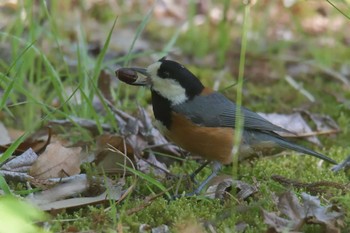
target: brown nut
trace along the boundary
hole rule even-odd
[[[119,80],[120,80],[128,84],[132,84],[136,81],[138,77],[137,72],[128,68],[121,68],[117,70],[116,69],[115,73]]]

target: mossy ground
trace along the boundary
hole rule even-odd
[[[279,175],[291,180],[308,183],[326,181],[343,184],[347,183],[349,178],[347,173],[333,173],[329,171],[330,166],[323,163],[321,167],[317,166],[317,160],[308,156],[300,155],[293,153],[276,157],[264,158],[243,162],[239,166],[239,179],[250,184],[258,185],[258,192],[244,201],[238,201],[235,197],[235,193],[232,193],[232,197],[224,200],[214,199],[208,199],[202,196],[183,198],[169,201],[165,196],[157,198],[147,206],[144,201],[146,197],[161,192],[149,183],[146,188],[144,180],[139,180],[134,192],[124,201],[116,205],[117,215],[112,217],[110,211],[105,212],[103,206],[89,207],[56,216],[57,223],[52,227],[56,231],[73,227],[80,230],[93,230],[107,232],[112,232],[117,228],[113,224],[113,218],[123,227],[123,232],[137,232],[141,224],[147,224],[153,228],[163,224],[168,225],[175,233],[181,225],[186,223],[192,225],[199,223],[205,226],[212,225],[220,232],[230,232],[240,221],[248,224],[245,232],[260,232],[267,229],[261,215],[261,209],[278,212],[273,196],[292,189],[298,194],[311,191],[304,188],[293,188],[284,186],[270,178],[274,175]],[[350,195],[342,193],[340,189],[333,189],[328,187],[326,192],[320,195],[323,204],[335,203],[343,208],[345,213],[349,212]],[[187,161],[184,166],[175,165],[172,170],[173,173],[191,173],[198,164],[192,161]],[[337,160],[350,151],[339,147],[333,147],[328,151],[330,156]],[[320,226],[306,226],[302,228],[307,232],[317,232],[321,230]],[[184,181],[180,186],[180,191],[188,192],[192,189]],[[210,173],[210,169],[205,169],[197,179],[201,179]],[[221,173],[231,174],[231,167],[227,165]],[[176,185],[176,180],[162,182],[167,186]],[[129,211],[140,206],[146,206],[129,215]],[[350,225],[350,221],[346,214],[344,221],[345,226]]]
[[[303,19],[308,15],[316,14],[314,9],[306,2],[299,2],[295,8],[281,7],[278,1],[261,2],[251,8],[250,23],[250,36],[248,40],[243,96],[243,105],[255,111],[266,112],[290,113],[297,108],[305,108],[311,112],[329,115],[338,123],[341,130],[338,134],[318,137],[325,147],[315,149],[338,161],[345,159],[349,154],[350,123],[349,88],[331,75],[317,68],[311,67],[308,73],[295,77],[299,83],[315,97],[316,101],[311,102],[286,82],[284,78],[290,63],[304,64],[311,59],[319,66],[339,71],[342,66],[349,66],[350,51],[346,43],[349,20],[344,23],[344,30],[330,31],[315,35],[302,28]],[[320,166],[315,158],[286,151],[277,156],[265,157],[243,162],[238,165],[238,179],[251,184],[258,184],[258,192],[244,201],[238,201],[233,190],[231,197],[224,200],[211,200],[200,196],[169,201],[165,196],[158,197],[147,206],[131,214],[127,212],[143,204],[146,197],[162,192],[156,186],[139,178],[136,186],[126,199],[112,207],[97,205],[68,210],[64,213],[52,214],[50,222],[52,232],[82,232],[86,231],[105,232],[137,232],[141,224],[147,224],[154,227],[164,224],[169,226],[172,232],[181,232],[190,225],[214,226],[218,232],[232,232],[236,224],[243,222],[247,224],[246,232],[264,232],[267,228],[261,214],[261,209],[278,212],[273,196],[291,189],[298,194],[307,190],[303,188],[292,188],[284,186],[272,179],[272,175],[279,175],[289,179],[307,183],[322,181],[336,182],[346,186],[349,182],[349,173],[341,171],[335,174],[329,170],[331,166],[325,163]],[[27,130],[33,130],[33,124],[41,124],[42,120],[62,118],[73,115],[108,123],[111,119],[91,114],[94,110],[86,102],[93,100],[81,98],[84,104],[78,107],[65,99],[58,99],[63,103],[59,111],[53,111],[51,105],[54,99],[69,88],[77,89],[90,97],[96,90],[92,74],[102,68],[97,66],[91,67],[87,50],[88,38],[83,38],[85,31],[74,32],[69,22],[64,22],[58,1],[53,4],[50,13],[41,4],[38,18],[32,17],[33,4],[29,1],[23,8],[31,18],[31,25],[22,23],[20,11],[12,24],[8,24],[6,30],[14,38],[1,34],[4,40],[10,41],[10,49],[13,55],[10,63],[1,62],[1,71],[12,71],[3,75],[6,81],[0,82],[2,89],[11,86],[11,77],[16,77],[14,90],[8,97],[13,106],[2,108],[10,117],[5,117],[4,122],[8,125]],[[229,98],[235,101],[238,69],[242,29],[242,21],[244,5],[235,3],[227,7],[227,11],[240,16],[233,19],[223,21],[218,24],[211,22],[207,16],[205,23],[198,25],[189,25],[190,29],[185,33],[180,33],[175,45],[181,50],[181,55],[172,54],[176,59],[184,64],[208,86],[212,86],[219,77],[223,76],[218,87]],[[149,20],[144,35],[153,47],[139,55],[140,59],[134,59],[145,66],[152,61],[153,50],[162,50],[165,44],[174,38],[180,24],[170,27],[165,27],[156,20]],[[117,86],[113,93],[118,107],[127,112],[134,112],[138,104],[147,107],[150,101],[150,94],[147,90],[134,87]],[[331,189],[319,196],[323,204],[335,203],[340,206],[344,213],[344,232],[350,232],[350,194],[336,189]],[[121,6],[122,11],[119,23],[123,27],[133,28],[143,22],[146,12],[142,7],[124,12],[129,7],[124,2]],[[106,5],[97,6],[96,10],[84,13],[84,3],[79,3],[81,13],[101,21],[103,26],[115,16]],[[196,161],[185,160],[183,164],[173,164],[170,171],[176,175],[189,174],[200,165]],[[73,128],[71,132],[66,132],[65,136],[74,143],[80,141],[93,141],[88,133],[79,128]],[[293,40],[287,41],[270,36],[273,30],[280,26],[289,28],[296,36]],[[170,180],[160,180],[166,187],[179,186],[180,193],[192,191],[193,185],[188,181]],[[39,42],[33,45],[42,49],[37,53],[29,49],[25,57],[21,57],[21,52],[25,45],[35,39]],[[66,49],[68,54],[77,60],[78,65],[68,64],[65,52],[58,49],[59,45]],[[304,232],[320,232],[320,226],[305,226]],[[342,16],[333,8],[328,6],[329,18]],[[203,180],[211,171],[207,168],[197,176],[198,180]],[[26,190],[25,185],[9,184],[16,190]],[[221,171],[225,174],[232,175],[232,168],[228,166]],[[284,58],[291,55],[299,59],[298,63]],[[126,187],[135,181],[133,177],[127,177]],[[271,18],[276,14],[276,9],[283,12],[282,17]],[[325,44],[320,37],[334,41],[329,45]],[[123,58],[126,65],[129,60],[121,53],[117,59]],[[194,20],[193,12],[188,12],[188,20]],[[217,8],[223,7],[225,0],[217,4]],[[286,22],[284,16],[290,16],[290,21]],[[47,19],[46,24],[41,23],[40,19]],[[69,65],[74,66],[73,71],[69,71]],[[63,5],[71,7],[67,0]],[[46,60],[50,61],[52,66],[47,65]],[[170,189],[170,194],[174,194],[174,189]],[[11,63],[16,69],[11,70]],[[27,100],[22,102],[23,96]],[[106,31],[103,38],[109,33]]]

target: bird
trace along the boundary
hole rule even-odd
[[[322,154],[292,142],[283,137],[279,133],[288,131],[270,122],[247,108],[240,106],[240,111],[237,111],[237,105],[222,94],[204,86],[200,80],[188,69],[180,63],[163,57],[146,68],[135,67],[118,69],[115,73],[119,79],[131,85],[150,87],[152,107],[155,119],[155,125],[165,137],[183,149],[193,154],[199,155],[212,163],[212,172],[198,187],[192,194],[198,195],[211,179],[217,175],[223,165],[229,164],[233,161],[234,135],[236,120],[241,118],[243,122],[241,143],[238,149],[239,156],[247,156],[261,153],[264,149],[278,147],[295,151],[313,156],[336,165],[336,161]]]

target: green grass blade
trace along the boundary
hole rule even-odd
[[[91,79],[95,82],[93,83],[97,83],[97,80],[99,76],[102,65],[102,63],[106,53],[109,46],[110,41],[112,34],[113,31],[115,26],[118,19],[118,17],[116,17],[110,30],[106,40],[102,49],[99,55],[98,56],[94,69],[93,78]]]
[[[123,165],[124,164],[119,164],[129,171],[134,174],[138,176],[142,179],[143,179],[152,184],[158,188],[163,192],[170,198],[171,196],[168,191],[166,187],[161,183],[157,180],[139,171]]]
[[[249,24],[250,6],[248,3],[245,7],[244,12],[242,42],[240,54],[239,68],[237,88],[236,101],[236,115],[241,116],[241,112],[243,84],[244,74],[245,60],[245,56],[247,44],[247,35]],[[238,149],[241,142],[243,130],[243,124],[244,120],[242,117],[236,117],[235,129],[234,138],[234,148],[238,148],[234,152],[233,158],[232,173],[234,179],[238,178]]]
[[[88,97],[82,89],[80,87],[80,92],[87,105],[87,107],[89,110],[89,114],[91,114],[94,119],[96,123],[96,125],[100,134],[101,133],[103,132],[102,126],[100,122],[100,117],[96,112],[93,106],[92,102],[91,100],[90,102]]]
[[[12,143],[10,147],[4,152],[0,158],[0,164],[7,160],[13,153],[17,148],[24,140],[27,135],[27,133],[25,133],[22,135]]]
[[[146,15],[143,19],[139,26],[138,27],[136,31],[136,33],[133,39],[132,43],[126,56],[124,62],[123,67],[127,66],[130,60],[130,56],[133,49],[135,45],[136,41],[140,36],[142,32],[147,24],[150,18],[153,13],[153,12],[155,5],[155,3],[153,6]]]
[[[333,3],[331,2],[333,1],[327,0],[328,3],[333,7],[340,13],[349,20],[350,20],[350,16],[348,15],[339,8]]]
[[[5,179],[1,174],[0,176],[0,189],[4,191],[5,195],[12,195],[11,191]]]

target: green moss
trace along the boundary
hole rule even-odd
[[[97,232],[108,232],[113,229],[113,218],[116,216],[112,216],[108,213],[111,213],[105,211],[103,206],[88,206],[88,207],[77,210],[73,212],[59,214],[55,216],[55,221],[50,222],[52,223],[50,231],[55,232],[63,231],[66,229],[74,229],[78,231],[83,231],[94,230]]]
[[[319,66],[339,72],[350,56],[347,42],[343,43],[345,30],[326,35],[311,36],[306,34],[301,24],[304,17],[298,14],[295,8],[276,8],[276,1],[258,2],[252,9],[250,17],[251,22],[245,67],[245,78],[243,96],[243,105],[255,111],[264,112],[291,113],[294,109],[303,108],[315,113],[321,113],[333,117],[342,131],[336,135],[319,137],[325,147],[319,150],[338,161],[342,161],[350,152],[348,145],[350,130],[349,89],[339,81],[316,66],[311,66],[306,74],[302,73],[292,77],[316,98],[313,104],[284,80],[289,62],[282,58],[292,56],[300,65],[310,60]],[[248,226],[245,232],[263,232],[268,229],[261,216],[261,208],[270,211],[278,211],[272,197],[291,188],[285,186],[271,178],[275,174],[291,180],[307,183],[322,181],[336,182],[345,186],[349,181],[349,173],[342,172],[334,173],[329,171],[331,165],[324,163],[319,167],[318,160],[310,156],[298,155],[289,151],[280,156],[268,157],[239,163],[239,179],[251,184],[258,184],[258,192],[244,201],[235,200],[236,193],[232,193],[232,198],[223,201],[206,199],[202,197],[182,198],[170,202],[161,196],[148,206],[131,215],[127,214],[130,209],[144,205],[144,197],[161,192],[155,184],[140,179],[130,196],[107,211],[100,205],[70,210],[53,217],[51,230],[55,232],[62,231],[82,231],[115,232],[117,222],[123,227],[123,232],[137,232],[140,224],[148,224],[155,227],[166,223],[174,232],[177,225],[189,222],[213,225],[218,232],[232,232],[237,222],[246,222]],[[52,15],[49,21],[46,17],[45,10],[40,6],[40,16],[24,24],[19,10],[15,22],[10,22],[4,30],[20,40],[2,34],[1,39],[10,45],[10,55],[11,61],[1,63],[4,74],[0,83],[2,89],[6,90],[15,81],[7,101],[12,104],[4,108],[2,119],[6,126],[13,126],[24,129],[31,129],[34,123],[40,125],[42,119],[46,120],[76,116],[83,117],[110,124],[114,121],[113,116],[106,119],[100,111],[95,115],[91,103],[92,99],[77,98],[82,101],[82,105],[77,105],[65,98],[59,98],[60,94],[78,87],[91,98],[96,90],[88,76],[93,68],[93,59],[87,59],[84,43],[88,45],[91,41],[85,38],[77,41],[77,35],[64,28],[68,20],[59,20],[62,13],[59,4],[55,4],[50,11]],[[188,31],[180,33],[179,37],[175,44],[181,55],[175,59],[186,65],[207,86],[212,86],[219,76],[223,74],[220,89],[235,83],[239,58],[241,30],[242,4],[231,4],[227,10],[222,2],[212,5],[219,9],[224,9],[223,14],[228,17],[224,20],[214,21],[207,14],[203,23],[199,25],[193,23],[197,6],[195,2],[190,3]],[[176,18],[174,25],[168,27],[158,22],[164,19],[156,13],[151,19],[142,35],[153,51],[162,51],[180,27]],[[117,108],[131,114],[137,112],[137,105],[150,106],[150,92],[146,89],[119,85],[113,95]],[[176,164],[170,168],[172,174],[183,175],[183,179],[159,180],[165,187],[175,187],[169,191],[173,195],[176,186],[180,193],[193,191],[196,186],[185,177],[200,165],[194,161],[186,161],[182,164]],[[136,4],[136,9],[121,2],[117,27],[130,27],[134,30],[147,12],[142,5]],[[331,188],[332,198],[324,194],[320,201],[336,203],[345,212],[344,225],[350,227],[350,195]],[[93,17],[107,25],[109,20],[116,18],[109,4],[95,5],[84,17]],[[93,140],[89,132],[78,127],[71,127],[63,136],[72,143]],[[66,67],[71,65],[61,58],[79,59],[73,56],[74,52],[66,52],[74,44],[79,44],[81,64],[71,70]],[[289,42],[273,35],[282,27],[296,34]],[[276,9],[285,10],[284,18],[290,13],[291,20],[270,19]],[[236,86],[222,92],[232,100],[236,100]],[[22,58],[20,55],[30,41],[38,41],[33,45],[39,52],[29,49]],[[27,190],[26,185],[10,182],[10,187],[17,191]],[[208,166],[196,178],[200,183],[211,171]],[[317,232],[321,229],[317,226],[305,226],[304,231]],[[131,176],[126,179],[125,189],[130,187],[136,180]],[[24,15],[32,15],[32,4],[26,4]],[[319,39],[333,39],[334,45],[326,45]],[[221,172],[231,174],[232,167],[228,166]],[[94,30],[81,31],[82,37],[85,32],[88,38]],[[60,108],[52,108],[52,104],[57,98]],[[294,188],[295,192],[300,193],[308,190],[304,188]],[[142,55],[151,63],[152,58],[142,51]],[[82,6],[78,8],[72,7],[68,4],[66,9],[83,10]],[[81,29],[87,27],[79,19]],[[308,4],[300,3],[299,10]],[[51,23],[36,21],[42,18]],[[63,30],[54,30],[53,24]],[[327,18],[332,21],[333,17],[330,13]],[[9,73],[10,64],[15,65]],[[315,14],[309,9],[308,15]],[[108,67],[108,64],[103,62],[103,67]],[[332,9],[327,13],[338,12]],[[154,175],[148,175],[152,178],[157,179]],[[348,227],[343,232],[350,231]],[[46,64],[46,57],[50,64]]]
[[[158,225],[165,224],[171,226],[191,220],[211,220],[215,214],[219,213],[222,208],[218,200],[196,200],[196,198],[188,198],[190,199],[182,198],[178,199],[174,201],[168,201],[162,198],[158,198],[160,199],[155,200],[151,205],[136,213],[130,216],[124,216],[122,220],[125,223],[135,227],[143,223],[148,224],[153,227],[160,226]],[[137,201],[130,204],[129,208],[137,207],[143,202]]]

